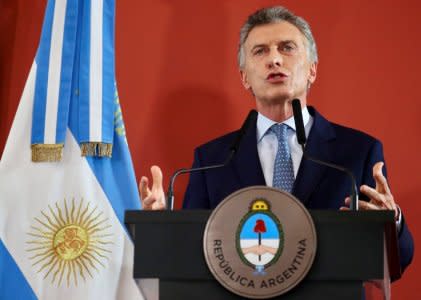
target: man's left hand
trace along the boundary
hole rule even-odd
[[[358,204],[359,210],[394,210],[396,219],[398,216],[398,209],[390,190],[386,179],[383,174],[382,170],[384,163],[382,162],[377,162],[373,168],[373,177],[376,184],[375,188],[370,187],[366,185],[362,185],[360,188],[361,193],[365,194],[371,201],[359,201]],[[348,196],[345,200],[345,204],[349,206],[348,207],[341,207],[340,210],[349,210],[349,207],[351,200]]]

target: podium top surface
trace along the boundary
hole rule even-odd
[[[347,211],[325,210],[309,210],[310,214],[316,224],[321,223],[341,223],[345,222],[351,224],[381,224],[389,226],[395,226],[394,215],[393,211]],[[157,211],[127,210],[125,213],[125,222],[126,226],[143,223],[147,223],[151,222],[156,223],[180,222],[185,223],[206,223],[208,218],[212,212],[212,210],[180,210],[166,211],[168,210]]]

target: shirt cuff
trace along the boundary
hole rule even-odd
[[[396,225],[397,233],[399,234],[401,230],[402,224],[402,213],[400,207],[397,205],[398,214],[396,220]]]

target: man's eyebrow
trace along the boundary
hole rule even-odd
[[[251,52],[252,51],[257,48],[267,47],[267,45],[265,44],[257,44],[255,45],[251,48]]]
[[[291,39],[286,39],[288,40],[282,40],[277,43],[279,44],[283,44],[294,43],[292,44],[297,45],[297,42],[296,41]],[[256,49],[257,48],[267,47],[267,44],[261,43],[262,44],[257,44],[252,47],[251,50],[252,51]]]
[[[285,44],[292,43],[296,45],[297,45],[297,42],[294,40],[284,40],[279,42],[281,43],[279,44]]]

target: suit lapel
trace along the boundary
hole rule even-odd
[[[257,146],[256,123],[247,131],[242,140],[238,151],[233,162],[233,166],[237,175],[240,180],[240,183],[242,187],[257,185],[266,185],[259,157],[258,158]]]
[[[332,159],[331,144],[335,137],[335,133],[333,128],[329,122],[325,119],[316,111],[312,107],[308,107],[310,113],[315,119],[308,138],[305,150],[307,155],[317,159],[330,162]],[[307,160],[303,156],[294,185],[293,191],[293,195],[306,205],[308,205],[310,196],[317,186],[326,171],[327,167],[315,163]]]
[[[239,179],[241,187],[257,185],[266,185],[257,150],[257,146],[256,123],[247,132],[244,136],[238,151],[233,161],[233,168]],[[335,138],[335,133],[333,128],[329,122],[325,119],[312,107],[308,107],[310,113],[314,118],[314,122],[307,141],[306,148],[306,152],[308,155],[321,160],[332,161],[333,156],[331,144]],[[325,173],[326,168],[303,158],[300,165],[292,193],[296,197],[305,204],[307,204],[312,193],[315,189]]]

